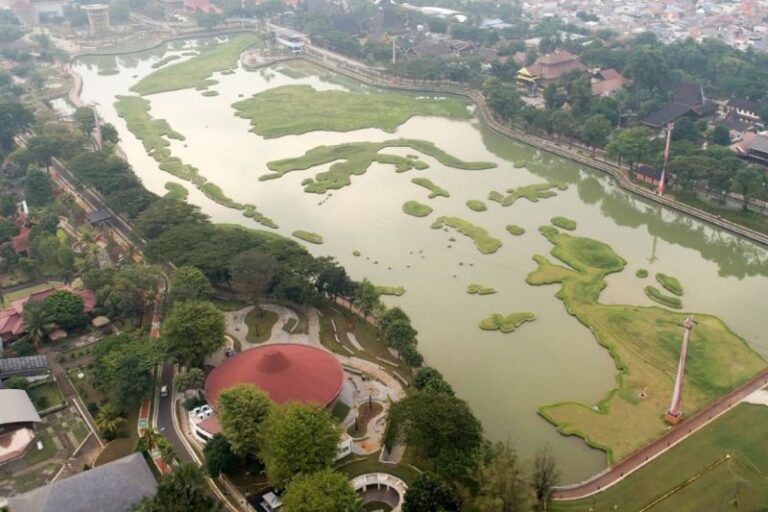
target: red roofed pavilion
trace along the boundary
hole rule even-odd
[[[205,395],[208,402],[215,408],[220,394],[225,389],[243,383],[252,384],[266,392],[272,401],[278,404],[295,401],[316,403],[326,406],[332,405],[341,392],[344,377],[341,365],[332,354],[320,348],[298,344],[269,344],[242,352],[227,360],[211,372],[205,384]]]

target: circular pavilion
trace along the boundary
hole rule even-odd
[[[317,403],[327,407],[332,405],[340,394],[344,379],[342,367],[333,355],[323,349],[311,346],[298,344],[269,344],[242,352],[228,359],[210,373],[205,384],[205,398],[215,409],[219,395],[225,389],[240,384],[252,384],[267,393],[271,400],[277,404],[295,401],[308,403]]]

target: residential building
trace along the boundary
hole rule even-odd
[[[545,87],[567,73],[574,71],[585,71],[587,68],[578,59],[578,57],[567,51],[562,50],[545,55],[536,60],[535,64],[520,69],[517,75],[518,84],[525,86],[532,86]]]
[[[42,421],[26,391],[17,389],[0,389],[0,438],[0,465],[22,456],[34,439],[34,425]],[[13,512],[17,512],[14,508]]]

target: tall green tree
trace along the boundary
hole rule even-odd
[[[178,301],[193,300],[208,300],[211,290],[211,284],[207,277],[197,268],[190,266],[181,266],[176,271],[171,279],[169,295],[169,302],[172,304]]]
[[[53,198],[53,182],[47,173],[35,169],[31,169],[27,172],[24,183],[25,198],[29,206],[38,207],[42,207],[50,203]]]
[[[360,512],[364,511],[361,501],[351,486],[348,477],[331,469],[327,468],[311,473],[300,474],[291,480],[286,487],[286,492],[282,499],[284,510],[295,512]]]
[[[402,441],[429,465],[434,472],[449,480],[456,480],[467,478],[474,470],[477,464],[478,451],[482,442],[482,426],[474,415],[466,402],[451,395],[420,392],[407,397],[391,406],[389,414],[389,427],[385,441],[387,446],[391,448],[396,441]]]
[[[592,151],[593,155],[598,146],[603,146],[607,144],[612,128],[610,121],[603,114],[599,114],[588,117],[584,123],[582,131],[582,137],[587,144],[592,147]]]
[[[359,283],[359,284],[355,293],[354,302],[360,309],[366,319],[381,305],[380,301],[379,294],[374,285],[366,279]]]
[[[167,354],[177,362],[188,367],[194,366],[201,367],[206,357],[223,346],[225,326],[223,314],[212,303],[204,301],[186,301],[175,304],[163,323],[161,332]]]
[[[758,196],[764,187],[768,178],[765,171],[757,169],[755,166],[749,165],[739,170],[733,178],[732,183],[733,190],[742,196],[742,208],[745,212],[748,208],[751,198]]]
[[[24,132],[33,123],[34,118],[31,112],[19,102],[15,100],[0,99],[0,149],[10,149],[13,145],[13,137]]]
[[[479,512],[515,512],[529,509],[531,489],[526,475],[518,460],[517,455],[509,442],[499,443],[494,444],[489,458],[479,468],[477,479],[480,487],[476,497],[473,501],[473,507]]]
[[[205,374],[201,368],[188,368],[187,370],[176,374],[174,378],[174,385],[177,390],[182,392],[188,390],[198,390],[203,388],[205,381]]]
[[[73,118],[78,126],[84,134],[88,136],[92,133],[95,126],[95,117],[93,109],[89,107],[78,107],[73,114]]]
[[[47,316],[57,325],[62,329],[69,330],[81,327],[86,324],[88,319],[84,311],[84,306],[83,299],[77,294],[64,290],[54,292],[43,301],[43,308]]]
[[[220,434],[216,434],[211,440],[207,442],[203,450],[206,471],[212,477],[217,477],[223,474],[232,474],[242,466],[242,459],[234,451],[228,440]]]
[[[460,508],[456,494],[448,483],[439,476],[430,472],[423,472],[411,483],[406,492],[402,507],[402,512],[458,512]]]
[[[340,430],[328,411],[319,405],[294,403],[278,407],[268,417],[264,425],[261,458],[265,464],[267,477],[272,485],[285,485],[297,475],[310,473],[330,467],[334,461],[340,439]]]
[[[425,366],[418,369],[414,377],[413,384],[415,389],[428,393],[446,394],[453,395],[454,392],[450,384],[447,382],[439,371],[429,366]]]
[[[230,273],[232,286],[236,291],[244,296],[260,310],[259,305],[262,296],[270,289],[279,270],[279,265],[274,256],[258,249],[253,249],[239,254],[232,261],[230,265]]]
[[[531,477],[531,487],[533,488],[536,500],[536,510],[545,511],[552,495],[553,489],[560,481],[560,472],[557,466],[556,460],[551,453],[548,447],[544,447],[536,452],[533,464],[533,469]]]
[[[125,419],[119,415],[119,411],[111,404],[106,404],[100,408],[94,420],[95,425],[106,439],[109,440],[114,439],[118,431],[125,422]]]
[[[224,390],[220,393],[216,407],[223,433],[236,453],[242,457],[258,458],[261,449],[264,424],[274,407],[266,394],[251,384],[239,384]]]
[[[29,301],[24,304],[23,311],[23,322],[26,333],[26,337],[32,342],[34,347],[38,348],[40,344],[55,327],[53,321],[45,310],[42,303],[33,301]]]
[[[94,376],[96,387],[109,398],[110,402],[123,411],[139,406],[141,402],[149,397],[155,389],[154,369],[158,362],[159,357],[156,344],[147,338],[125,334],[118,334],[103,340],[93,351],[95,361],[94,368]]]

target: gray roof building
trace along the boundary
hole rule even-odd
[[[49,372],[49,363],[46,355],[36,355],[34,356],[29,356],[9,358],[0,358],[0,377],[2,379],[14,376],[27,376],[44,374]]]
[[[130,512],[142,498],[155,496],[157,489],[157,483],[142,454],[135,453],[104,465],[8,499],[8,512]]]
[[[0,419],[0,431],[2,431],[2,426],[4,425],[41,422],[41,419],[30,399],[26,391],[17,389],[0,389]]]

